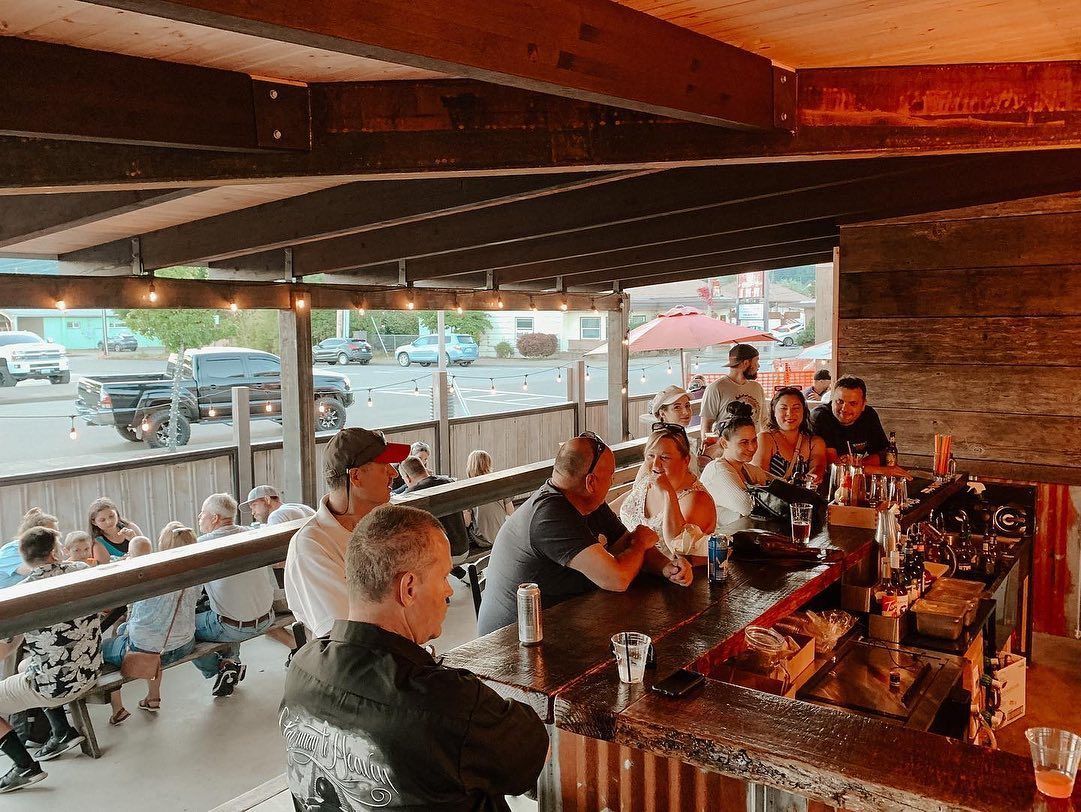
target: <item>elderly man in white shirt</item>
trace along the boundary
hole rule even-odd
[[[327,636],[336,620],[349,618],[349,605],[345,577],[345,551],[356,524],[375,508],[389,502],[392,482],[397,472],[390,464],[402,462],[409,454],[409,445],[399,443],[388,443],[380,433],[357,427],[342,428],[327,445],[324,457],[324,473],[329,493],[322,499],[314,516],[291,540],[286,562],[285,587],[289,606],[313,638]]]
[[[246,668],[239,660],[240,642],[262,635],[274,621],[273,603],[275,582],[269,567],[262,567],[209,582],[204,586],[211,608],[196,615],[196,640],[234,643],[225,654],[214,652],[192,661],[205,677],[216,679],[212,690],[213,696],[228,696],[245,676]],[[248,529],[235,523],[238,506],[230,494],[216,493],[204,501],[198,517],[199,542],[211,541],[242,532]]]

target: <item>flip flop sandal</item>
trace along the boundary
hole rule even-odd
[[[127,710],[122,708],[111,716],[109,719],[109,726],[117,726],[121,724],[129,718],[130,718],[130,714]]]
[[[139,708],[152,713],[157,713],[160,709],[160,700],[145,700],[140,700],[138,704]]]

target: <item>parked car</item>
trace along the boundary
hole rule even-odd
[[[116,352],[126,351],[135,352],[138,348],[138,341],[134,334],[127,332],[112,334],[108,335],[108,343],[109,351]],[[97,348],[102,351],[105,345],[103,340],[97,343]]]
[[[326,362],[333,364],[345,365],[349,363],[359,363],[366,366],[372,358],[372,347],[368,342],[360,339],[336,338],[328,338],[313,347],[313,360],[317,362]]]
[[[420,337],[410,344],[399,347],[396,352],[396,357],[400,366],[407,367],[412,363],[418,363],[425,368],[438,361],[438,337],[434,335]],[[460,334],[447,334],[445,343],[448,365],[456,364],[467,367],[479,358],[479,348],[472,336]]]
[[[797,335],[804,330],[805,326],[804,322],[791,322],[787,323],[783,323],[769,332],[785,347],[795,346]]]
[[[70,372],[65,348],[28,331],[0,331],[0,387],[11,387],[24,380],[39,379],[47,379],[53,384],[67,384],[70,380]]]
[[[279,357],[262,351],[238,348],[205,348],[185,351],[182,360],[178,431],[178,444],[183,445],[189,441],[192,423],[230,422],[232,416],[232,388],[238,386],[250,387],[250,419],[281,419],[281,370]],[[78,415],[89,425],[113,426],[123,438],[132,442],[144,442],[152,448],[165,447],[169,442],[172,388],[177,359],[175,355],[170,357],[165,373],[110,375],[80,378],[78,385],[75,406]],[[345,425],[347,407],[354,403],[350,380],[338,372],[316,372],[314,378],[316,431],[334,431]]]

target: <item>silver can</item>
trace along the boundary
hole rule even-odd
[[[518,629],[520,644],[526,646],[533,646],[541,643],[543,638],[541,615],[541,598],[539,586],[535,583],[525,583],[518,586],[517,593]]]

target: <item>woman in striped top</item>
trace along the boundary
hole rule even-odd
[[[758,435],[758,449],[754,457],[754,463],[774,477],[791,482],[796,471],[801,468],[805,469],[816,484],[822,482],[826,464],[826,450],[824,441],[812,433],[806,400],[799,387],[780,388],[771,399],[767,429]]]

